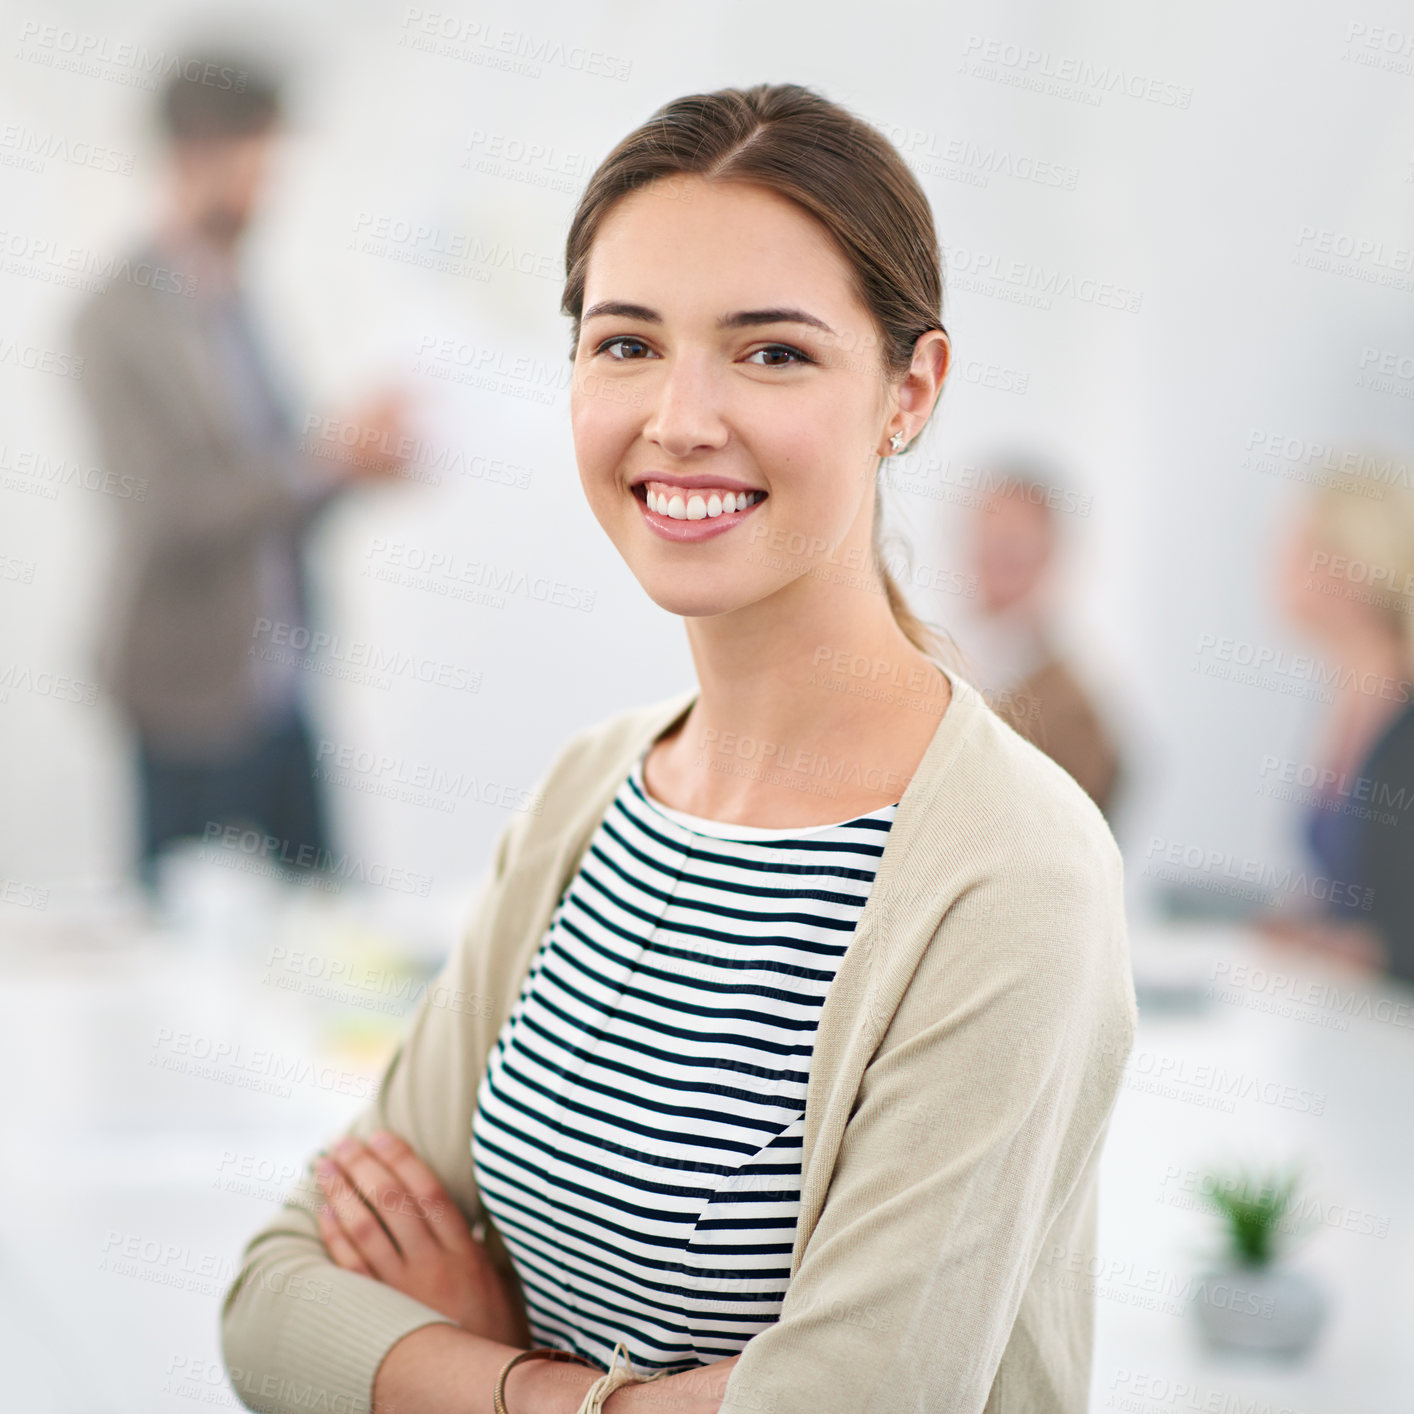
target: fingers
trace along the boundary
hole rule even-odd
[[[342,1165],[329,1158],[322,1158],[315,1164],[315,1177],[323,1192],[334,1223],[374,1275],[384,1280],[401,1269],[403,1255],[364,1198],[361,1184]]]
[[[417,1197],[406,1190],[404,1183],[372,1148],[352,1136],[347,1136],[332,1147],[332,1156],[379,1222],[399,1255],[409,1263],[434,1253],[441,1247],[429,1226],[423,1205]],[[364,1256],[377,1264],[375,1254],[366,1250]]]
[[[464,1217],[435,1174],[403,1139],[386,1131],[379,1131],[370,1137],[370,1146],[380,1157],[424,1220],[431,1235],[440,1245],[450,1251],[464,1253],[471,1250],[474,1241]]]
[[[319,1208],[317,1219],[321,1237],[335,1264],[341,1268],[375,1279],[373,1273],[338,1224],[328,1206]]]

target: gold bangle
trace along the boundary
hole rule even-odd
[[[595,1364],[584,1357],[558,1349],[545,1347],[526,1350],[515,1355],[503,1366],[498,1376],[493,1395],[493,1404],[494,1414],[510,1414],[505,1405],[504,1392],[505,1382],[509,1372],[520,1361],[533,1358],[541,1358],[579,1363],[597,1369]]]

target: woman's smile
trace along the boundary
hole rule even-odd
[[[724,534],[747,517],[768,495],[765,491],[743,487],[740,483],[727,480],[717,481],[705,476],[686,478],[662,478],[650,476],[638,480],[630,489],[641,507],[644,521],[652,531],[664,539],[681,542],[695,542]]]

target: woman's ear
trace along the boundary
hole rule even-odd
[[[909,441],[927,420],[941,391],[950,366],[950,338],[943,329],[934,329],[921,334],[915,344],[911,365],[899,389],[899,410],[908,415],[913,431],[909,435]]]
[[[939,396],[950,365],[950,340],[944,330],[934,329],[921,334],[916,342],[910,367],[892,391],[896,410],[891,422],[897,442],[890,440],[890,449],[895,452],[901,451],[911,443],[926,423]],[[891,452],[882,449],[877,455],[887,457]]]

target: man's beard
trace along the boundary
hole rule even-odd
[[[213,243],[223,247],[228,247],[234,244],[244,228],[245,220],[241,213],[234,208],[215,206],[203,212],[198,224],[202,234]]]

